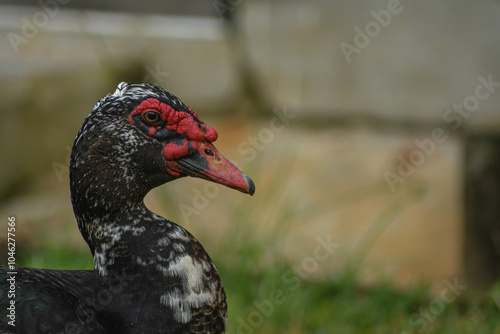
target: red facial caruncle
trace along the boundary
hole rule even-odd
[[[150,136],[164,142],[164,156],[168,162],[177,160],[188,155],[198,148],[197,143],[204,141],[213,142],[217,139],[218,135],[214,129],[202,123],[198,118],[196,113],[189,108],[189,112],[175,110],[170,106],[154,98],[149,98],[141,103],[129,116],[129,121],[145,132]],[[157,113],[159,116],[151,122],[149,113]],[[174,170],[169,169],[168,172],[174,176],[179,176],[179,173]]]

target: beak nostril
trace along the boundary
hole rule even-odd
[[[207,156],[212,157],[216,156],[215,155],[213,151],[209,149],[205,149],[204,152]]]

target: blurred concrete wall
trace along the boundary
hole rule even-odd
[[[402,0],[360,1],[339,0],[335,1],[259,1],[247,2],[243,14],[244,28],[252,63],[261,78],[269,98],[277,104],[298,103],[300,108],[312,113],[360,113],[399,118],[441,121],[446,111],[455,104],[465,104],[472,112],[466,121],[475,124],[500,124],[500,1],[487,0],[475,1],[420,1]],[[492,78],[494,92],[479,100],[472,98],[481,82],[480,78]],[[489,93],[484,88],[481,93]]]
[[[365,113],[404,118],[442,119],[443,113],[455,103],[463,104],[465,98],[474,94],[480,77],[500,83],[500,2],[493,0],[469,1],[465,0],[419,1],[404,0],[350,1],[346,0],[326,1],[228,1],[227,8],[220,8],[220,1],[212,1],[214,14],[195,20],[188,16],[180,17],[127,13],[123,15],[65,8],[71,2],[54,0],[60,6],[54,10],[39,4],[32,7],[3,7],[0,16],[1,46],[0,50],[1,72],[3,78],[50,71],[88,65],[103,72],[110,66],[123,67],[140,64],[138,79],[153,81],[170,87],[179,94],[189,94],[190,98],[200,104],[224,105],[235,94],[237,82],[237,63],[231,57],[235,47],[224,38],[223,21],[219,15],[225,11],[233,13],[240,28],[238,38],[243,41],[249,56],[248,66],[256,72],[262,90],[272,104],[295,104],[314,113]],[[499,106],[500,94],[493,94],[481,101],[470,122],[479,122],[483,119],[500,119]]]

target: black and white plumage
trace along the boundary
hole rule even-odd
[[[16,328],[9,326],[6,318],[0,319],[0,333],[224,333],[226,325],[226,297],[216,268],[201,244],[185,229],[168,220],[149,211],[143,203],[143,198],[152,188],[184,176],[201,177],[253,195],[255,187],[252,181],[218,152],[212,143],[218,138],[215,130],[202,123],[194,112],[173,95],[154,85],[121,83],[116,91],[102,99],[86,119],[74,142],[70,165],[71,198],[78,226],[94,257],[95,271],[70,271],[24,268],[16,268]],[[0,288],[4,291],[8,269],[4,266],[0,270]],[[3,291],[0,297],[0,308],[5,310],[9,301]]]

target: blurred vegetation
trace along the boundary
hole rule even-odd
[[[311,275],[302,276],[296,273],[297,263],[292,263],[279,249],[278,245],[288,238],[287,232],[300,199],[289,195],[285,201],[276,201],[283,191],[279,185],[290,176],[292,164],[281,164],[289,167],[280,169],[266,188],[266,195],[260,199],[270,207],[280,203],[276,215],[269,221],[265,230],[255,228],[255,219],[264,219],[265,210],[255,210],[259,204],[262,209],[262,203],[251,205],[236,202],[228,205],[227,219],[232,222],[224,231],[219,244],[209,246],[209,252],[217,266],[227,294],[229,308],[228,333],[350,333],[388,333],[409,334],[414,333],[457,334],[466,333],[483,334],[500,333],[500,283],[487,291],[471,291],[467,289],[448,302],[427,283],[423,282],[404,288],[399,287],[387,277],[374,285],[362,284],[359,276],[360,268],[366,265],[363,260],[370,247],[411,199],[422,194],[422,190],[417,187],[409,197],[404,197],[380,215],[362,238],[354,254],[348,255],[349,259],[340,259],[344,266],[335,274],[318,277]],[[18,264],[23,266],[64,269],[92,269],[93,264],[90,252],[81,250],[59,248],[49,243],[41,243],[37,249],[20,249],[18,253]],[[181,222],[176,205],[175,187],[162,187],[158,194],[171,220]],[[259,174],[257,158],[251,165],[244,168],[251,175]],[[340,205],[360,198],[354,192],[351,198],[344,197],[333,204]],[[330,258],[324,261],[324,266],[331,265],[331,260],[339,260]],[[335,258],[347,255],[340,252],[330,257]],[[293,162],[293,157],[284,155],[283,159]]]

